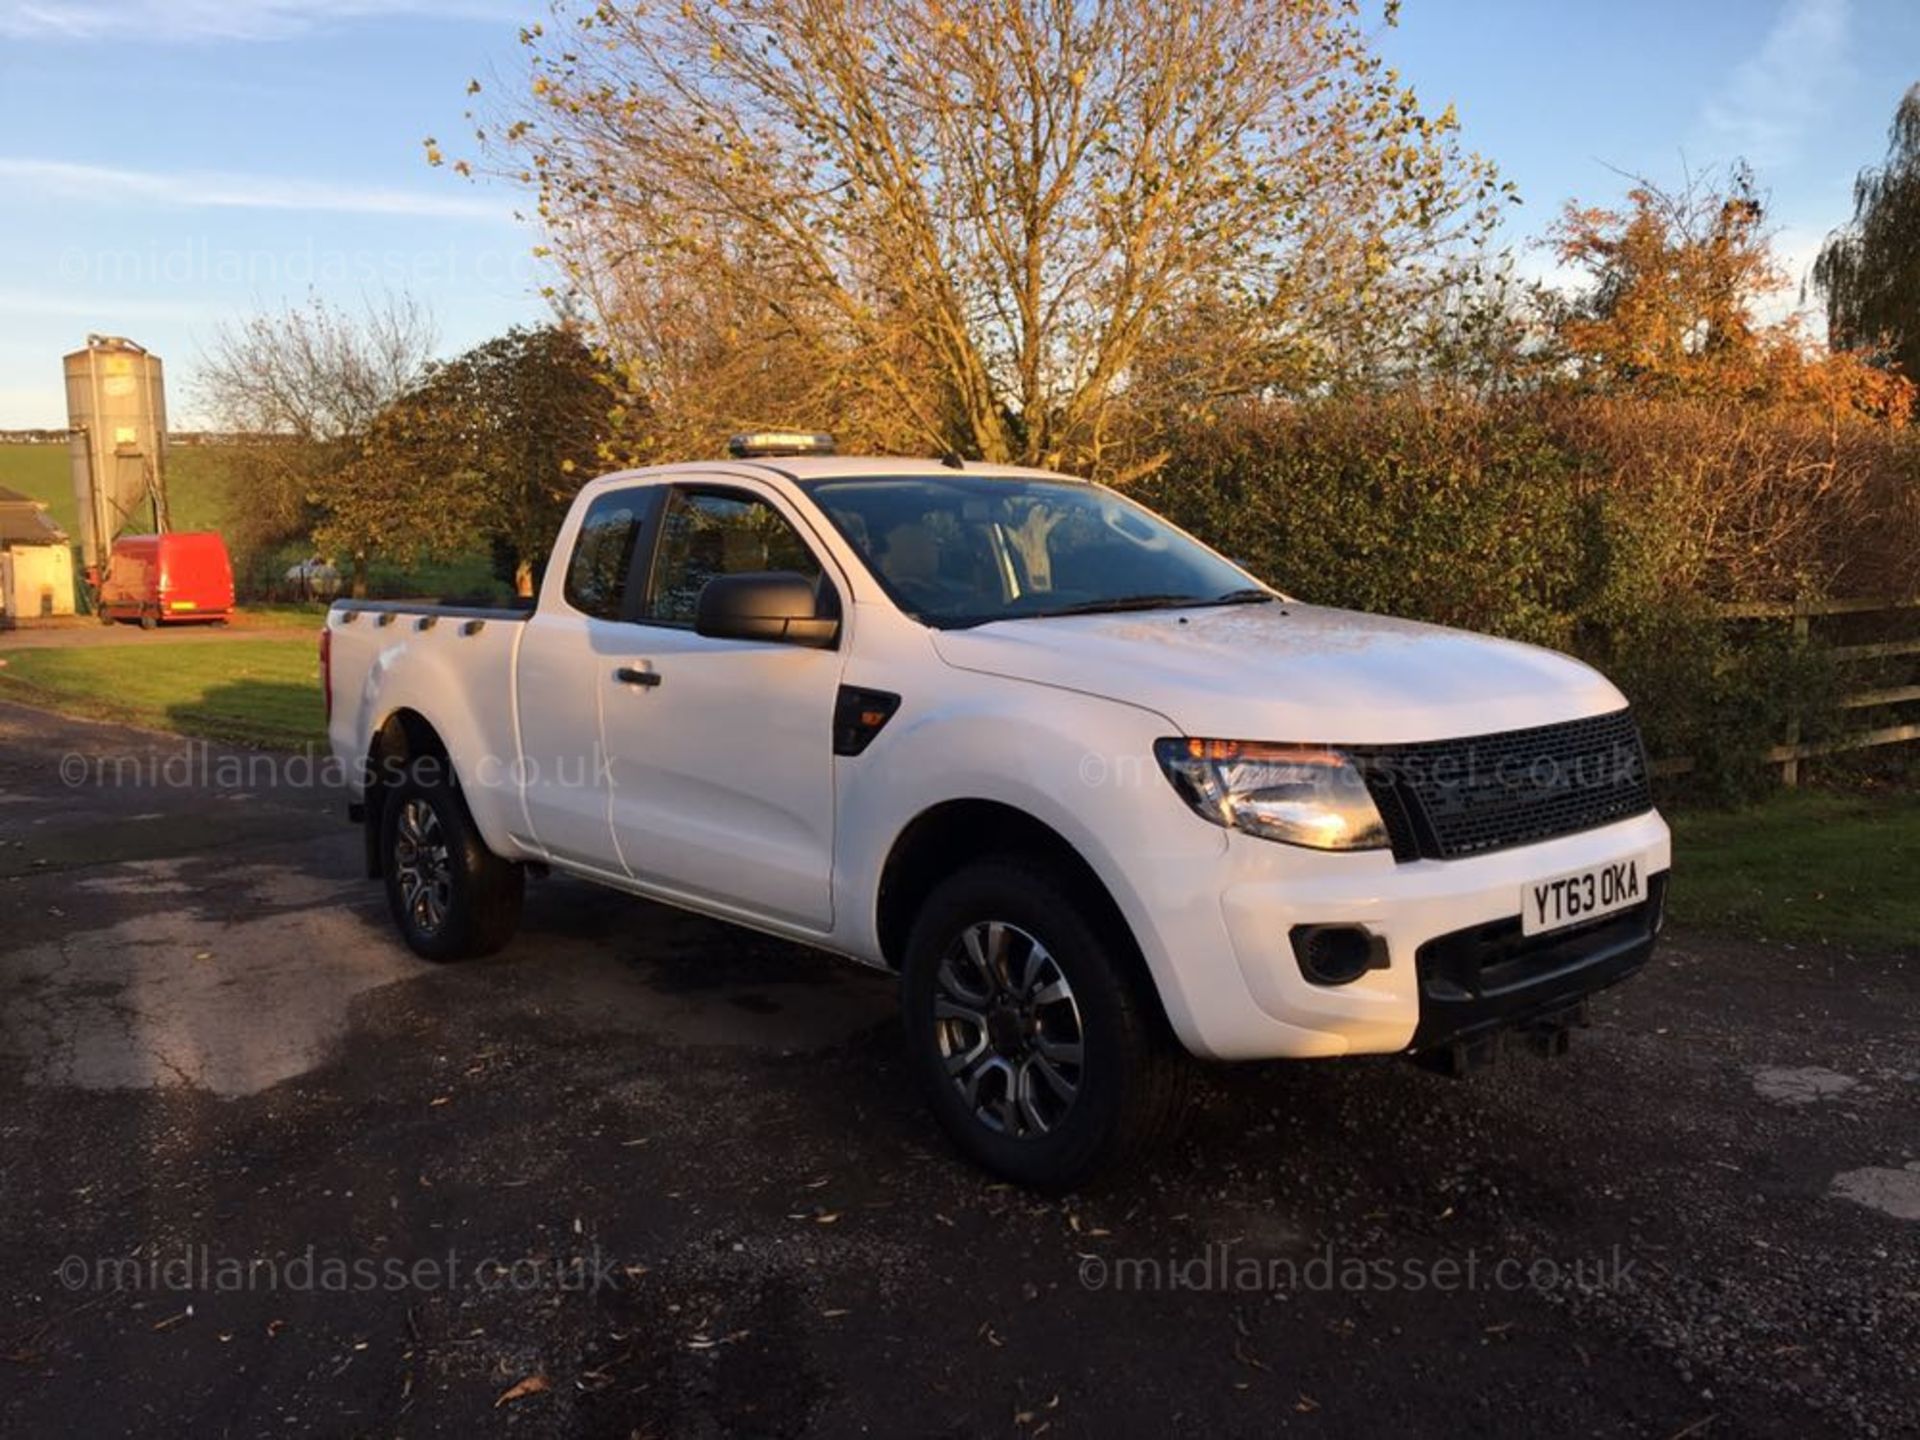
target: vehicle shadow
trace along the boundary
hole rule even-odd
[[[211,685],[193,699],[175,702],[166,708],[169,727],[197,738],[300,752],[319,751],[325,744],[324,704],[316,675],[312,683],[298,683],[243,675]]]

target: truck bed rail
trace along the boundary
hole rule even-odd
[[[329,608],[329,614],[338,613],[341,624],[351,624],[362,614],[373,616],[377,625],[391,625],[400,616],[416,617],[416,628],[426,629],[443,619],[477,622],[523,623],[529,621],[534,613],[532,608],[475,606],[408,601],[355,600],[334,602]]]

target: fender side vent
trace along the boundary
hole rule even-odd
[[[857,756],[863,752],[897,711],[902,697],[891,692],[842,685],[838,691],[833,724],[833,752],[840,756]]]

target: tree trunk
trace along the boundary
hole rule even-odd
[[[352,575],[350,591],[352,598],[363,599],[367,598],[368,578],[368,564],[365,554],[354,555],[352,566]]]

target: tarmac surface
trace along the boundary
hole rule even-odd
[[[522,935],[497,959],[434,968],[398,944],[336,797],[288,762],[0,706],[0,1434],[730,1435],[1729,1435],[1912,1434],[1920,1406],[1920,959],[1671,935],[1644,975],[1605,997],[1564,1059],[1512,1058],[1459,1082],[1390,1059],[1213,1069],[1187,1134],[1152,1166],[1061,1201],[998,1185],[954,1157],[921,1108],[901,1056],[888,976],[559,878],[531,885]]]

